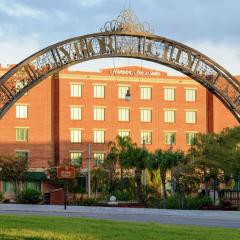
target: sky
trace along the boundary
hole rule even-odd
[[[155,34],[179,41],[196,49],[213,59],[223,66],[234,75],[240,75],[240,0],[0,0],[0,63],[4,66],[8,64],[14,64],[19,62],[30,55],[54,43],[73,37],[100,31],[106,21],[112,20],[116,18],[122,10],[130,8],[138,17],[141,22],[149,22],[153,28]],[[100,68],[118,66],[139,65],[143,67],[149,67],[154,69],[167,71],[171,74],[177,74],[176,72],[160,65],[140,60],[125,59],[107,60],[101,60],[90,61],[76,65],[72,69],[99,71]]]

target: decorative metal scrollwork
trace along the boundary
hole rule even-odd
[[[137,16],[130,10],[123,10],[117,18],[117,19],[110,21],[108,21],[105,23],[103,28],[101,28],[101,32],[116,32],[135,33],[149,34],[153,34],[154,31],[153,30],[150,26],[150,24],[146,22],[142,23],[141,24]]]
[[[94,59],[110,57],[125,57],[138,58],[162,64],[181,72],[195,80],[201,84],[219,98],[222,102],[234,115],[240,122],[240,82],[221,66],[203,54],[185,45],[175,41],[158,36],[152,35],[144,25],[139,24],[138,19],[125,10],[116,20],[106,23],[103,32],[77,37],[60,42],[44,49],[24,60],[9,71],[0,78],[0,117],[2,117],[9,108],[27,91],[44,79],[60,70],[72,65],[82,62]]]

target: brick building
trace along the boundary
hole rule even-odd
[[[237,126],[238,122],[220,101],[194,80],[184,76],[170,76],[165,72],[140,67],[133,66],[126,67],[103,69],[99,72],[85,72],[64,70],[53,76],[48,78],[33,88],[18,101],[3,117],[0,121],[0,155],[15,154],[28,158],[30,170],[35,173],[40,173],[49,166],[49,162],[59,163],[65,159],[77,159],[82,156],[82,169],[87,168],[87,144],[90,143],[91,163],[92,167],[103,160],[108,150],[107,146],[108,142],[114,140],[117,134],[123,136],[128,135],[140,146],[144,143],[149,150],[154,150],[158,148],[168,149],[171,141],[174,149],[181,149],[185,151],[189,148],[192,137],[198,132],[220,132],[223,128]],[[36,176],[26,184],[44,191],[48,188]],[[11,184],[3,181],[0,185],[0,191],[11,192],[12,188]],[[10,68],[0,68],[0,77]],[[132,98],[126,101],[125,96],[129,89]]]

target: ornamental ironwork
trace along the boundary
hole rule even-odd
[[[210,91],[221,100],[224,105],[234,114],[238,121],[240,121],[240,82],[221,66],[217,63],[205,55],[181,43],[159,36],[153,35],[140,28],[127,28],[123,23],[132,22],[130,15],[127,19],[123,20],[113,28],[106,28],[103,32],[86,35],[73,38],[57,43],[42,50],[34,54],[21,62],[5,74],[0,79],[0,116],[1,118],[13,104],[30,89],[49,76],[69,66],[90,60],[102,58],[117,57],[138,58],[162,64],[174,69],[190,77],[198,82]],[[122,15],[122,20],[125,16],[126,15]]]
[[[103,28],[101,28],[101,32],[119,32],[132,33],[153,34],[154,30],[153,30],[148,22],[145,22],[141,23],[136,15],[129,9],[127,10],[123,10],[117,18],[111,21],[108,21],[105,23]]]

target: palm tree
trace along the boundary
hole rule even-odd
[[[147,164],[150,169],[160,169],[160,175],[162,186],[162,200],[163,208],[166,208],[166,200],[167,196],[166,187],[166,175],[167,171],[172,169],[175,166],[181,161],[183,160],[184,156],[184,155],[182,152],[178,151],[170,151],[172,150],[162,151],[160,148],[153,153],[149,159],[149,163]]]
[[[141,179],[142,171],[145,170],[146,166],[146,162],[148,157],[148,151],[144,148],[137,147],[136,144],[134,144],[130,146],[129,145],[128,149],[122,156],[124,160],[124,164],[125,168],[130,169],[135,169],[135,176],[136,188],[136,192],[137,200],[140,201],[142,200],[141,196],[141,192],[142,186]]]

